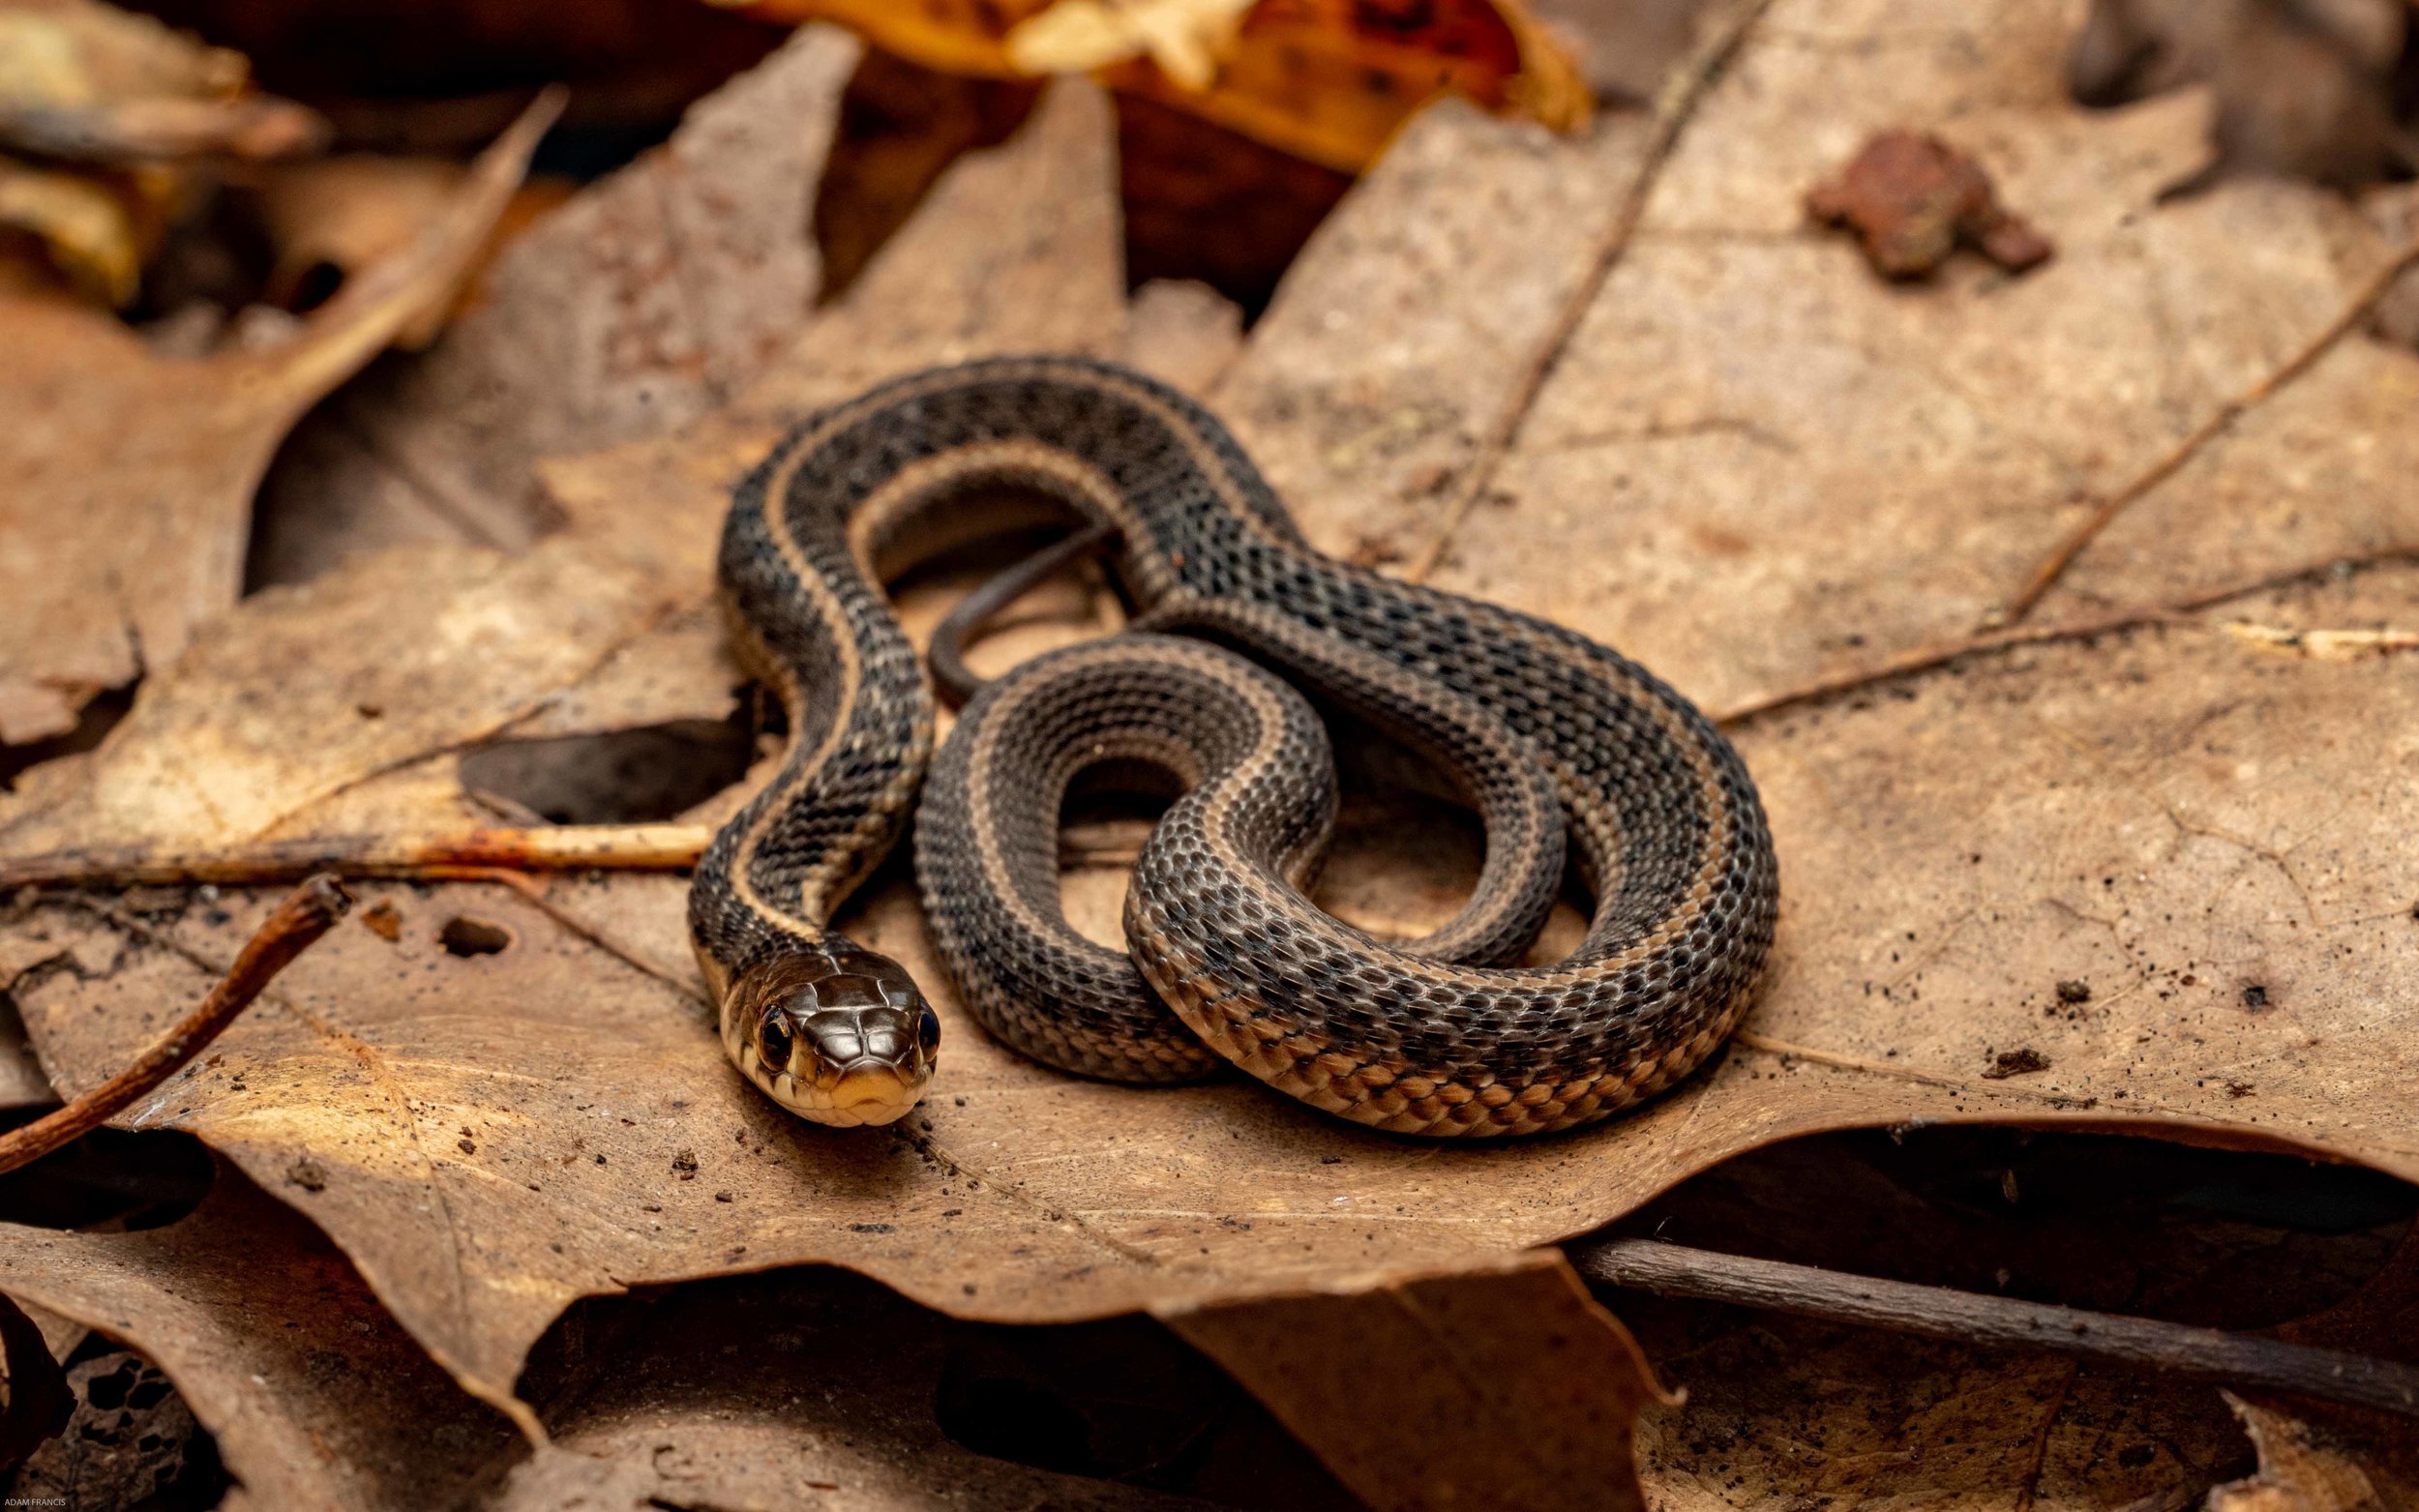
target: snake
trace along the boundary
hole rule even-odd
[[[737,648],[780,698],[789,744],[771,775],[712,839],[691,879],[688,924],[731,1061],[752,1084],[808,1121],[842,1126],[886,1125],[917,1107],[938,1065],[941,1020],[909,969],[833,928],[833,916],[912,826],[917,890],[939,962],[983,1030],[1017,1053],[1083,1078],[1138,1082],[1193,1082],[1232,1066],[1328,1115],[1402,1135],[1490,1138],[1567,1130],[1628,1111],[1679,1082],[1721,1046],[1754,999],[1776,934],[1779,873],[1757,787],[1733,745],[1688,699],[1616,651],[1548,620],[1357,565],[1314,548],[1231,432],[1200,403],[1148,375],[1083,356],[992,358],[897,377],[804,419],[734,486],[717,568]],[[1132,615],[1125,630],[1031,658],[975,692],[936,755],[936,690],[886,588],[915,564],[987,537],[1050,525],[1098,534]],[[1486,834],[1478,884],[1454,917],[1421,939],[1386,938],[1325,912],[1310,898],[1339,810],[1329,711],[1352,716],[1422,756]],[[1058,828],[1069,796],[1102,784],[1166,801],[1127,881],[1121,952],[1074,930],[1060,899]],[[1562,960],[1526,962],[1549,910],[1574,884],[1588,904],[1585,934]]]

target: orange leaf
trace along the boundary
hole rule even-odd
[[[1586,122],[1593,104],[1568,54],[1517,0],[940,0],[909,8],[879,0],[760,0],[748,14],[784,21],[830,20],[853,28],[883,48],[925,66],[962,74],[1005,76],[1090,70],[1120,90],[1157,99],[1310,161],[1356,173],[1374,160],[1405,118],[1439,93],[1459,93],[1495,111],[1525,115],[1558,130]]]

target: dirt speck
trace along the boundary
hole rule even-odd
[[[2011,1051],[1998,1052],[1982,1074],[1987,1080],[2001,1080],[2047,1070],[2051,1063],[2046,1055],[2028,1046]]]

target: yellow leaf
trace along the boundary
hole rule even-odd
[[[1007,55],[1020,70],[1034,74],[1094,70],[1147,55],[1171,79],[1187,90],[1205,90],[1213,83],[1218,57],[1231,45],[1252,0],[1062,0],[1046,12],[1020,24],[1006,36]]]

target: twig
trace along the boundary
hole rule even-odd
[[[117,885],[199,883],[253,885],[284,881],[324,871],[354,877],[431,877],[469,869],[541,871],[598,869],[676,870],[694,866],[714,833],[709,826],[668,824],[487,827],[440,836],[373,834],[249,843],[210,850],[165,851],[150,846],[74,848],[0,860],[0,889],[25,885]]]
[[[2148,467],[2106,497],[2042,559],[2018,592],[1989,617],[1988,625],[2010,625],[2024,619],[2083,550],[2128,507],[2179,471],[2206,446],[2229,430],[2240,418],[2302,376],[2364,319],[2388,293],[2403,273],[2419,263],[2419,239],[2412,240],[2380,267],[2331,323],[2288,360],[2219,407],[2204,423]]]
[[[2020,627],[1920,646],[1878,663],[1742,701],[1716,714],[1716,723],[1726,726],[1766,714],[1946,666],[1966,657],[2029,645],[2079,638],[2176,620],[2183,610],[2164,607],[2124,610],[2085,621]]]
[[[225,975],[193,1012],[153,1042],[124,1070],[48,1115],[0,1137],[0,1172],[16,1170],[98,1127],[172,1076],[218,1037],[284,967],[343,918],[354,901],[332,875],[313,875],[283,902],[247,943]]]
[[[1584,1277],[1618,1288],[1718,1301],[1972,1344],[2034,1349],[2283,1391],[2419,1417],[2419,1370],[2400,1363],[2256,1336],[1861,1276],[1797,1264],[1746,1258],[1642,1239],[1620,1239],[1570,1248],[1569,1260]]]
[[[1641,166],[1628,188],[1612,221],[1597,242],[1587,269],[1524,365],[1509,395],[1478,443],[1448,502],[1437,529],[1404,573],[1410,580],[1422,582],[1430,576],[1494,478],[1540,393],[1628,245],[1683,131],[1710,85],[1719,74],[1772,0],[1742,0],[1674,71],[1657,99],[1653,130]]]
[[[2085,618],[2011,627],[1917,647],[1880,662],[1747,699],[1715,714],[1716,722],[1726,727],[1773,712],[1941,667],[1963,658],[2024,646],[2080,639],[2160,624],[2189,624],[2188,615],[2228,601],[2304,581],[2347,566],[2412,560],[2415,551],[2410,547],[2396,547],[2379,552],[2290,570],[2207,589],[2165,604],[2123,608]]]

